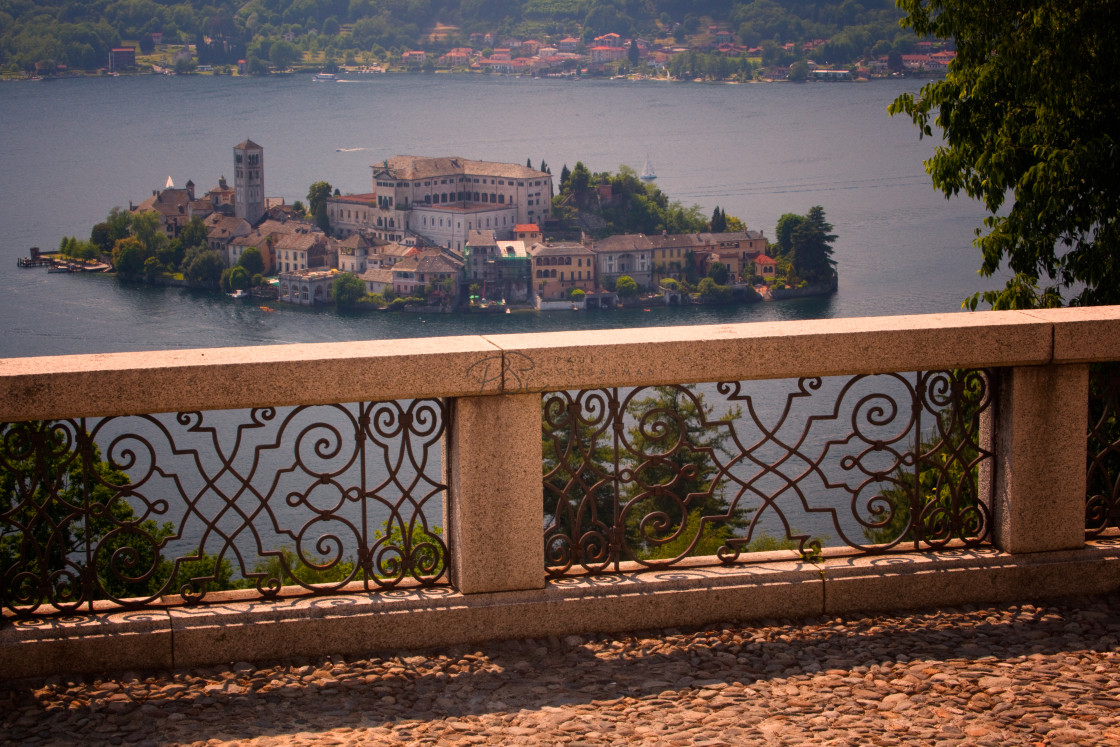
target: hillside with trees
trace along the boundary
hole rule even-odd
[[[820,63],[845,64],[865,55],[910,51],[918,40],[898,27],[901,13],[891,0],[816,2],[808,0],[755,0],[748,2],[665,0],[251,0],[244,4],[221,0],[66,0],[0,0],[0,70],[12,74],[42,66],[90,70],[106,66],[109,50],[124,43],[138,44],[140,54],[150,53],[155,32],[163,44],[196,45],[199,64],[231,64],[242,58],[281,68],[306,53],[340,63],[357,57],[383,59],[408,49],[425,49],[435,54],[469,44],[472,32],[552,41],[571,36],[586,42],[608,33],[688,45],[693,36],[707,33],[711,24],[730,31],[737,43],[760,48],[764,64],[789,64],[810,47]]]

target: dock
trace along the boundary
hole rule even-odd
[[[56,252],[46,253],[41,252],[38,247],[31,247],[31,256],[17,259],[17,267],[24,268],[46,267],[49,272],[107,272],[111,270],[111,265],[101,262],[71,258],[64,258]]]

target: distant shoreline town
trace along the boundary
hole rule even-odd
[[[351,308],[491,311],[605,308],[629,305],[747,302],[835,292],[836,275],[826,255],[814,271],[717,208],[709,222],[676,204],[667,206],[690,231],[602,235],[603,219],[587,210],[624,209],[624,193],[661,194],[650,183],[656,177],[647,163],[648,174],[592,175],[580,164],[562,173],[563,192],[558,198],[550,168],[447,157],[396,156],[371,165],[371,192],[343,195],[323,181],[312,184],[307,205],[266,197],[264,148],[248,139],[233,148],[233,185],[223,175],[213,188],[199,195],[192,180],[179,189],[170,181],[139,204],[112,211],[106,221],[95,226],[88,241],[68,237],[61,242],[59,259],[44,259],[56,270],[113,269],[123,281],[220,288],[234,296],[301,305],[333,304]],[[827,256],[830,226],[823,222],[823,210],[815,207],[809,216],[793,216],[809,238],[815,225]],[[811,252],[805,247],[796,254],[804,260]]]
[[[937,77],[945,74],[956,53],[941,41],[917,41],[909,54],[878,46],[847,65],[814,62],[814,54],[827,54],[835,40],[819,38],[781,44],[768,40],[756,45],[741,44],[729,29],[714,25],[679,42],[672,36],[659,40],[609,33],[589,38],[566,36],[542,40],[489,33],[473,33],[462,39],[467,45],[451,47],[438,43],[450,37],[454,27],[441,27],[431,34],[432,48],[337,54],[318,45],[316,32],[302,42],[292,30],[250,54],[245,43],[200,35],[192,45],[178,37],[166,44],[163,33],[151,31],[136,41],[112,47],[98,67],[73,67],[47,58],[11,78],[40,79],[94,75],[189,74],[254,76],[306,74],[317,82],[332,82],[355,76],[399,72],[459,72],[527,77],[652,79],[705,82],[848,81],[910,76]]]

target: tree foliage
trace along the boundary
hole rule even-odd
[[[638,295],[639,288],[635,280],[631,277],[627,275],[622,275],[617,278],[615,284],[615,292],[622,298],[627,299],[632,298]]]
[[[923,136],[932,137],[937,127],[945,139],[925,165],[934,185],[948,197],[962,193],[982,201],[989,213],[974,243],[982,251],[981,275],[991,276],[1006,264],[1014,274],[1003,289],[977,295],[965,303],[974,308],[980,298],[998,309],[1059,299],[1082,305],[1120,303],[1120,81],[1114,73],[1120,62],[1120,48],[1113,39],[1120,15],[1118,0],[1064,3],[1052,0],[996,1],[979,6],[966,0],[899,0],[907,15],[903,23],[918,35],[954,40],[957,55],[945,79],[928,83],[918,96],[903,94],[890,107],[891,114],[909,114]]]
[[[308,209],[313,218],[323,231],[329,233],[330,229],[326,203],[332,192],[332,186],[324,180],[319,180],[310,185],[307,197],[308,201]]]
[[[715,459],[716,455],[728,456],[732,435],[725,423],[732,422],[742,415],[737,407],[717,421],[713,421],[713,409],[693,387],[651,387],[648,396],[632,400],[627,407],[628,414],[636,421],[628,430],[629,451],[622,465],[634,478],[623,490],[625,527],[631,549],[644,557],[661,557],[660,546],[672,540],[677,533],[691,536],[701,529],[700,517],[726,516],[725,529],[745,526],[745,513],[730,511]],[[668,524],[642,527],[643,517],[659,513],[669,519]],[[716,531],[721,521],[704,526],[708,532]]]
[[[702,215],[698,205],[686,207],[677,201],[672,201],[656,186],[642,181],[634,169],[623,165],[615,175],[608,172],[591,173],[582,162],[577,162],[566,183],[561,185],[561,193],[556,204],[562,204],[566,200],[581,212],[593,214],[602,220],[592,233],[599,237],[627,233],[655,234],[665,232],[673,234],[707,230],[708,222]],[[610,187],[601,191],[596,187]]]
[[[835,262],[832,258],[832,243],[837,237],[830,233],[834,228],[825,219],[824,209],[820,206],[814,206],[792,232],[792,264],[797,275],[810,282],[820,282],[829,280],[834,273]]]
[[[354,307],[366,294],[365,283],[353,273],[342,273],[334,278],[331,292],[336,304],[340,307]]]
[[[260,251],[257,247],[247,247],[241,254],[238,260],[238,264],[244,268],[250,276],[262,274],[265,270],[263,257]]]

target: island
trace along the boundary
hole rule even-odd
[[[223,174],[212,189],[198,194],[193,180],[178,188],[171,179],[141,203],[111,210],[107,219],[93,227],[88,241],[66,236],[59,245],[59,264],[108,262],[121,281],[220,289],[232,296],[300,305],[333,304],[350,309],[501,312],[517,309],[597,309],[627,306],[741,303],[836,292],[838,282],[830,244],[836,239],[821,207],[781,217],[776,243],[716,206],[710,219],[666,197],[650,178],[623,166],[618,173],[593,173],[581,163],[563,168],[557,185],[549,166],[469,160],[461,157],[396,156],[371,165],[371,192],[345,195],[323,180],[310,185],[306,204],[265,197],[265,148],[248,139],[232,148],[232,186]]]

